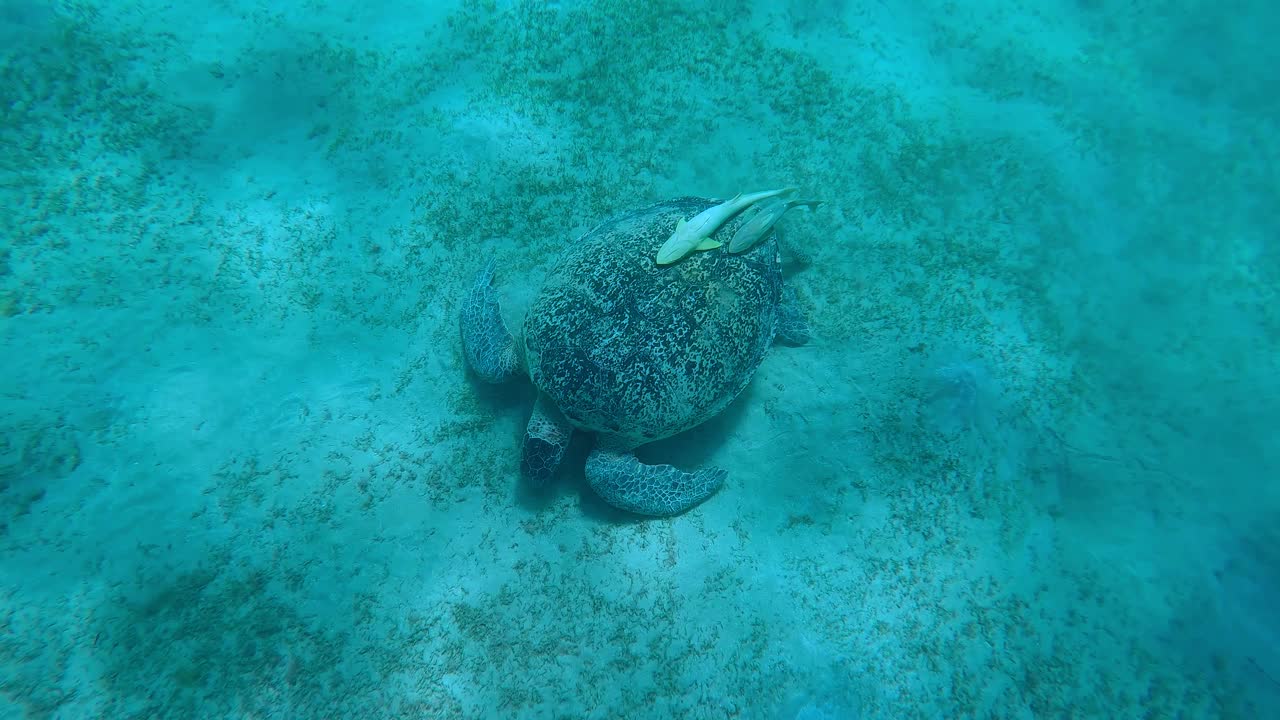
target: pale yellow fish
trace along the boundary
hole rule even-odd
[[[779,198],[774,198],[759,205],[754,215],[741,225],[728,245],[728,252],[735,254],[744,252],[757,244],[786,212],[794,207],[803,205],[812,209],[820,205],[822,201],[806,200],[793,200],[789,201]]]
[[[731,200],[711,207],[689,220],[680,219],[673,233],[661,247],[656,256],[656,264],[663,265],[674,263],[696,249],[707,249],[720,246],[717,241],[710,240],[710,236],[728,220],[746,208],[760,201],[794,191],[797,188],[788,188],[745,194],[739,194]]]

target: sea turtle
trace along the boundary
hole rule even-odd
[[[610,218],[582,236],[563,252],[525,315],[522,344],[510,334],[501,316],[493,286],[495,261],[489,260],[463,302],[460,332],[468,364],[482,380],[498,383],[525,372],[539,390],[522,449],[522,471],[537,485],[555,473],[574,429],[595,433],[597,443],[586,460],[585,476],[595,491],[611,505],[640,514],[660,516],[679,514],[707,498],[722,485],[726,471],[709,466],[689,473],[668,465],[643,465],[633,454],[634,447],[684,432],[721,412],[746,386],[775,338],[794,345],[808,340],[808,326],[795,308],[793,293],[784,289],[776,231],[743,254],[731,254],[724,247],[691,254],[675,264],[659,265],[654,256],[680,220],[694,216],[718,201],[684,196]],[[729,239],[743,220],[732,217],[715,234]]]

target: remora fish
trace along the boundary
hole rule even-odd
[[[741,225],[728,245],[728,252],[734,254],[744,252],[758,243],[787,211],[798,206],[806,206],[813,209],[820,205],[823,201],[809,200],[786,200],[776,198],[760,205],[752,217]]]
[[[718,247],[719,243],[712,241],[708,242],[710,237],[725,222],[743,210],[757,202],[793,191],[797,188],[784,188],[776,190],[757,192],[744,195],[740,193],[731,200],[708,208],[688,221],[681,219],[670,237],[660,248],[656,257],[657,264],[664,265],[676,262],[694,250],[705,244],[705,249]]]

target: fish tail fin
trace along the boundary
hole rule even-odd
[[[805,207],[811,210],[815,210],[825,202],[821,200],[793,200],[788,203],[788,209],[796,207]]]

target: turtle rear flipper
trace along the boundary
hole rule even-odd
[[[546,396],[539,393],[527,426],[524,443],[522,448],[521,467],[523,474],[536,486],[542,486],[553,477],[559,466],[573,433],[573,427]]]
[[[691,473],[680,470],[670,465],[646,465],[641,463],[630,450],[602,438],[586,460],[585,475],[595,492],[611,505],[635,513],[652,516],[670,516],[682,513],[706,499],[720,488],[727,474],[724,470],[712,467],[701,469]]]
[[[475,281],[463,301],[460,324],[463,347],[468,364],[479,377],[488,383],[498,383],[506,381],[516,374],[520,366],[519,355],[515,341],[502,318],[496,294],[492,286],[495,264],[495,260],[491,259],[477,275]]]

